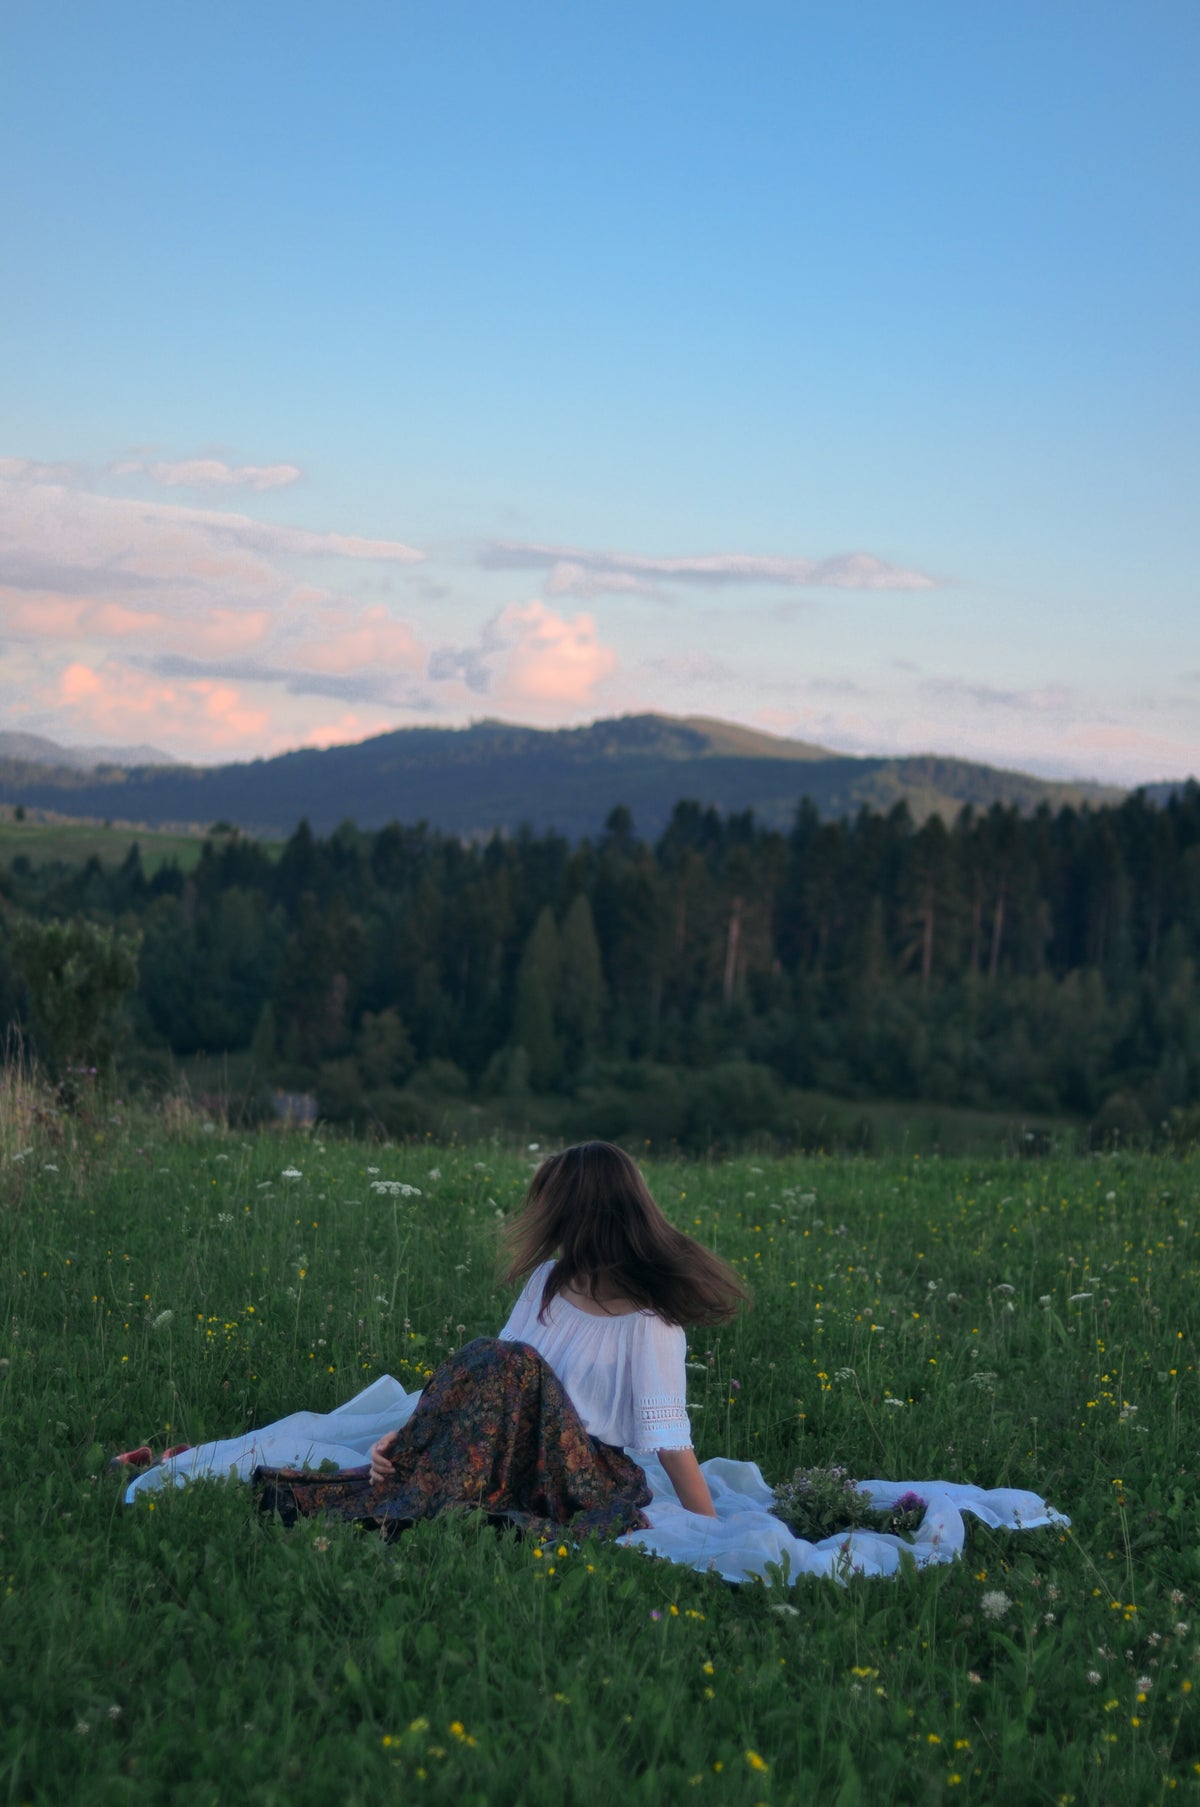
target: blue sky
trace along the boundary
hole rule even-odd
[[[1200,15],[1192,5],[744,5],[134,6],[9,6],[0,33],[0,141],[6,250],[0,312],[0,723],[77,743],[146,741],[193,759],[229,758],[486,715],[553,725],[643,709],[722,716],[856,752],[944,750],[1035,770],[1134,781],[1200,771],[1200,637],[1197,633],[1197,81]]]

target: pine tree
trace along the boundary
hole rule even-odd
[[[569,1065],[576,1068],[598,1043],[605,1004],[605,987],[601,955],[590,904],[586,893],[579,891],[568,909],[561,935],[561,956],[556,1011],[557,1025],[562,1035]]]
[[[547,904],[540,912],[522,954],[517,973],[512,1038],[512,1045],[524,1049],[529,1061],[531,1083],[536,1090],[550,1089],[561,1077],[560,1049],[554,1030],[554,1007],[562,966],[561,942],[552,911]]]

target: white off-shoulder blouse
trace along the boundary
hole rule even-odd
[[[499,1336],[501,1340],[528,1343],[540,1353],[563,1385],[588,1433],[606,1444],[643,1453],[692,1447],[685,1388],[686,1332],[645,1310],[599,1317],[556,1295],[539,1323],[542,1292],[553,1263],[547,1261],[532,1272]]]

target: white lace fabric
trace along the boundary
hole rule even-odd
[[[613,1315],[594,1315],[556,1296],[541,1323],[538,1317],[545,1280],[553,1264],[545,1263],[530,1276],[499,1338],[529,1344],[540,1353],[562,1383],[588,1433],[609,1445],[626,1448],[640,1455],[692,1447],[692,1434],[686,1406],[685,1375],[686,1339],[684,1331],[643,1310]]]

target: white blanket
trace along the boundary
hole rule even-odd
[[[917,1492],[926,1502],[925,1516],[913,1539],[861,1530],[840,1533],[814,1544],[796,1537],[770,1511],[774,1493],[755,1464],[714,1457],[701,1464],[718,1515],[714,1521],[686,1511],[679,1503],[658,1459],[637,1456],[653,1492],[646,1512],[653,1528],[628,1534],[619,1542],[734,1581],[768,1575],[767,1564],[778,1565],[789,1575],[893,1574],[906,1554],[920,1566],[951,1561],[961,1553],[965,1539],[964,1513],[971,1513],[989,1527],[1017,1530],[1071,1522],[1034,1493],[1009,1489],[987,1489],[939,1480],[869,1480],[858,1483],[876,1505],[887,1507],[907,1492]],[[165,1484],[183,1485],[196,1478],[249,1479],[254,1467],[315,1467],[326,1461],[343,1468],[363,1465],[375,1440],[407,1423],[418,1405],[420,1393],[407,1393],[395,1379],[386,1375],[329,1414],[300,1412],[239,1437],[200,1445],[137,1477],[127,1488],[126,1503]]]

